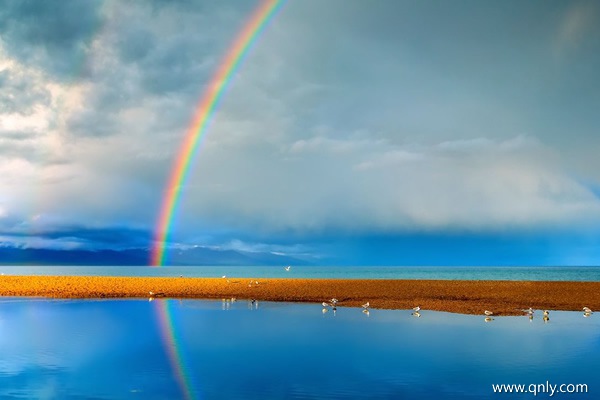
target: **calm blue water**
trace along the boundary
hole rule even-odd
[[[200,266],[196,267],[165,267],[159,268],[122,266],[124,267],[94,267],[90,266],[78,267],[68,266],[64,267],[48,266],[0,266],[0,273],[8,275],[65,275],[128,276],[176,276],[183,275],[187,277],[220,277],[224,275],[232,277],[293,278],[330,278],[367,279],[437,279],[460,280],[532,280],[561,281],[600,281],[600,267],[312,267],[293,267],[288,273],[283,267],[261,267],[257,266],[219,267]]]
[[[530,323],[526,317],[500,317],[486,324],[483,317],[424,311],[418,319],[405,310],[372,310],[368,316],[355,308],[342,308],[322,314],[321,305],[261,302],[256,308],[245,301],[230,303],[201,300],[114,300],[102,301],[80,300],[45,300],[6,298],[0,300],[0,399],[180,399],[190,392],[195,399],[466,399],[501,398],[520,399],[547,398],[548,394],[493,394],[491,383],[586,383],[589,394],[556,395],[552,398],[600,398],[600,319],[595,315],[585,318],[577,312],[552,312],[548,324],[538,316]],[[168,355],[173,348],[161,333],[160,312],[165,304],[169,305],[186,379],[178,379],[178,367],[174,366]]]

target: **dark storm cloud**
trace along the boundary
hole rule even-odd
[[[0,35],[8,51],[23,63],[34,64],[55,75],[62,78],[73,77],[84,61],[90,45],[96,31],[101,26],[100,0],[81,1],[75,0],[47,1],[23,0],[4,0],[0,9]]]
[[[27,238],[34,232],[37,238],[52,241],[67,241],[80,243],[84,243],[91,247],[102,248],[114,248],[147,247],[151,244],[152,238],[152,231],[145,229],[140,229],[132,227],[121,227],[117,226],[105,227],[88,227],[80,225],[67,225],[59,227],[39,228],[31,229],[28,224],[23,225],[14,220],[4,220],[0,229],[0,237]]]

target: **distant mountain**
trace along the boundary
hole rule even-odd
[[[150,251],[145,249],[111,250],[66,250],[44,249],[26,249],[10,247],[0,247],[0,265],[89,265],[93,266],[114,265],[123,265],[140,266],[149,265]],[[256,253],[227,250],[217,250],[199,247],[190,249],[173,251],[167,255],[167,264],[180,266],[205,265],[309,265],[308,261],[270,253]]]

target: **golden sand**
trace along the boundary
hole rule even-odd
[[[491,310],[496,315],[515,315],[530,307],[540,309],[581,311],[584,306],[600,310],[600,282],[487,281],[415,280],[315,279],[303,279],[193,278],[54,276],[0,276],[0,296],[23,296],[65,298],[147,298],[152,291],[155,297],[219,299],[224,298],[253,299],[271,301],[308,302],[320,303],[336,297],[339,301],[338,306],[356,307],[369,300],[371,308],[400,309],[409,309],[418,305],[423,309],[472,314],[480,314],[485,310]]]

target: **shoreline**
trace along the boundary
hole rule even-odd
[[[367,279],[236,278],[134,277],[64,276],[25,276],[3,275],[0,279],[0,297],[16,297],[81,298],[148,298],[151,291],[155,297],[196,299],[214,299],[231,298],[270,301],[319,303],[335,298],[339,299],[338,307],[358,307],[368,301],[373,309],[411,309],[416,306],[429,310],[468,314],[482,314],[484,310],[494,311],[494,315],[522,315],[527,308],[569,311],[581,311],[585,305],[593,310],[600,310],[600,282],[557,281],[485,281],[449,280],[391,280]]]

